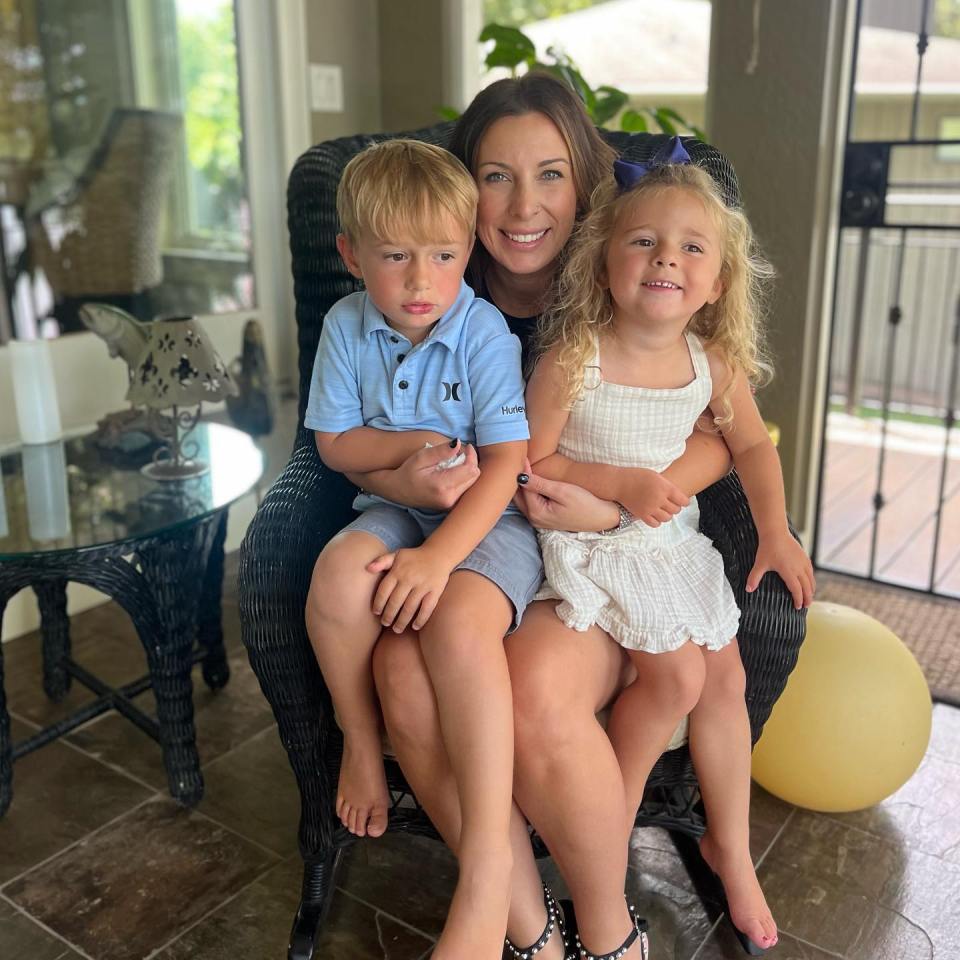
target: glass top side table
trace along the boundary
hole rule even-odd
[[[224,539],[229,505],[253,489],[263,473],[263,455],[246,434],[225,425],[201,422],[194,434],[201,458],[211,466],[207,474],[187,481],[159,482],[144,477],[137,466],[120,464],[95,444],[93,434],[46,445],[24,446],[0,455],[0,624],[8,599],[27,585],[36,592],[41,614],[45,692],[54,700],[62,699],[74,678],[95,692],[98,698],[71,716],[16,745],[12,744],[3,683],[3,652],[0,646],[0,817],[12,801],[12,761],[107,710],[115,708],[161,744],[171,795],[186,806],[196,804],[204,792],[194,732],[191,668],[200,659],[206,684],[214,689],[224,686],[229,677],[220,621]],[[149,675],[114,690],[71,659],[65,583],[82,582],[110,596],[130,615],[145,651]],[[140,711],[130,699],[152,686],[158,707],[156,720]]]

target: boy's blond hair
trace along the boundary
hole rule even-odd
[[[337,192],[337,211],[342,231],[354,245],[363,234],[381,240],[389,240],[391,234],[408,230],[419,244],[452,239],[438,236],[451,220],[464,231],[465,237],[472,238],[475,230],[478,193],[474,179],[460,161],[445,149],[423,142],[409,139],[393,139],[368,147],[349,162],[342,175]]]

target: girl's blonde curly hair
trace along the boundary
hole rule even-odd
[[[590,211],[577,228],[559,278],[556,298],[538,326],[536,349],[538,358],[548,349],[559,345],[558,362],[563,376],[565,405],[570,408],[583,391],[585,368],[591,363],[598,335],[613,321],[613,305],[609,289],[604,282],[608,245],[618,220],[638,199],[678,188],[691,192],[702,201],[721,238],[721,277],[723,291],[716,303],[704,305],[691,319],[687,329],[696,334],[708,348],[717,348],[732,371],[742,369],[752,384],[761,385],[769,380],[773,371],[765,353],[762,322],[765,287],[774,274],[771,264],[760,254],[751,228],[742,211],[725,205],[714,179],[706,171],[692,163],[657,166],[630,189],[622,192],[611,176],[603,180],[593,192]],[[732,422],[730,400],[733,378],[721,398],[724,413],[714,421],[718,427]]]

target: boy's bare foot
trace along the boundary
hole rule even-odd
[[[503,949],[510,898],[510,877],[512,869],[512,857],[508,846],[502,854],[488,849],[473,863],[461,863],[459,877],[445,925],[432,955],[433,960],[501,960]]]
[[[384,771],[381,740],[379,736],[351,736],[344,734],[344,747],[337,789],[336,812],[344,826],[352,833],[358,836],[379,837],[386,831],[388,818],[389,798]]]
[[[700,851],[707,864],[719,878],[723,886],[727,900],[731,923],[758,947],[764,949],[774,946],[778,939],[776,924],[768,907],[753,866],[748,849],[735,853],[722,850],[708,832],[700,840]]]

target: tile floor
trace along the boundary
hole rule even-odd
[[[233,557],[228,558],[223,621],[233,677],[225,689],[212,694],[194,672],[196,723],[206,791],[196,810],[180,810],[167,795],[159,747],[118,714],[104,715],[14,764],[14,804],[0,824],[0,960],[282,960],[299,895],[301,865],[295,844],[299,799],[271,717],[240,643]],[[960,957],[960,745],[960,709],[935,707],[933,739],[921,769],[899,793],[872,811],[832,818],[797,810],[755,787],[751,839],[765,889],[783,932],[776,960],[955,960]],[[405,835],[356,844],[346,857],[318,956],[324,960],[413,960],[430,955],[455,880],[455,863],[441,845]],[[654,960],[717,960],[744,956],[726,927],[710,922],[665,832],[644,829],[633,834],[629,895],[650,920]],[[93,696],[75,686],[59,706],[42,694],[39,638],[34,633],[4,645],[5,684],[15,743],[77,708]],[[143,654],[128,619],[114,604],[103,605],[72,618],[74,658],[116,686],[146,672]],[[269,477],[285,463],[292,438],[294,413],[267,444]],[[151,692],[139,698],[150,709]]]
[[[0,826],[0,957],[4,960],[122,960],[151,957],[161,960],[281,960],[299,892],[300,863],[296,851],[297,795],[270,714],[240,646],[232,563],[223,610],[233,678],[224,690],[212,694],[195,675],[195,701],[206,794],[195,811],[180,810],[167,797],[158,747],[119,715],[105,715],[15,764],[13,805]],[[777,960],[928,960],[960,957],[960,726],[960,710],[937,705],[931,746],[919,772],[899,793],[875,809],[846,816],[822,816],[795,809],[756,788],[753,809],[753,843],[764,885],[783,932]],[[327,960],[412,960],[429,955],[456,874],[452,859],[440,845],[416,838],[390,836],[355,845],[346,860],[319,955]],[[726,928],[710,923],[665,833],[645,829],[634,834],[629,893],[650,921],[656,960],[714,960],[743,956]],[[38,637],[28,635],[4,646],[6,685],[15,741],[80,705],[89,695],[75,687],[61,705],[50,704],[41,690]],[[119,609],[107,604],[73,618],[74,650],[79,661],[114,682],[139,674],[145,665],[132,629]]]

